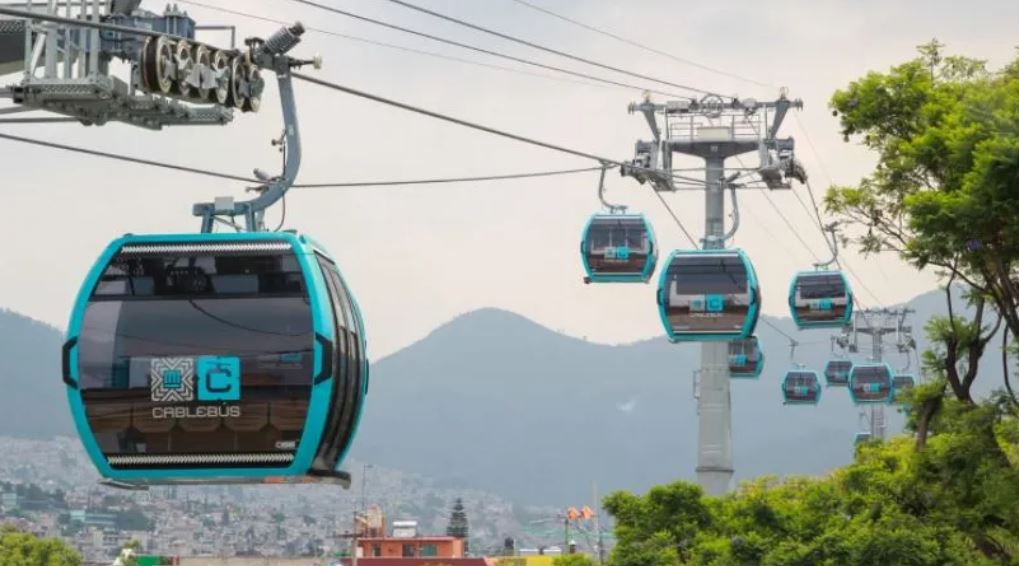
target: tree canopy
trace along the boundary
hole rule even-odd
[[[1016,465],[1019,428],[999,398],[972,409],[953,399],[947,401],[925,450],[918,450],[906,435],[885,443],[873,442],[860,445],[854,463],[823,478],[764,478],[744,483],[735,493],[719,498],[705,496],[699,487],[683,482],[655,487],[643,496],[617,491],[606,498],[604,505],[614,518],[618,544],[611,555],[612,566],[697,564],[702,565],[756,564],[763,565],[932,565],[1019,564],[1019,469]]]
[[[447,536],[465,539],[469,538],[469,524],[467,515],[461,498],[457,498],[455,501],[451,511],[448,525],[446,531]]]
[[[0,530],[0,566],[80,566],[82,562],[81,556],[61,541],[53,539],[40,539],[30,534],[6,527]]]
[[[919,47],[919,56],[885,72],[872,72],[833,94],[831,106],[840,119],[844,140],[857,140],[878,155],[875,171],[855,186],[831,187],[826,198],[826,209],[863,231],[858,242],[865,253],[894,252],[921,270],[932,266],[945,274],[950,284],[964,284],[976,314],[972,320],[956,320],[950,300],[948,320],[931,322],[944,347],[938,367],[953,395],[971,403],[970,389],[976,376],[975,367],[1002,320],[1012,336],[1019,335],[1019,168],[1019,59],[996,71],[989,70],[985,61],[959,56],[944,56],[944,46],[935,41]]]

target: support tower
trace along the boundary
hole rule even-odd
[[[758,177],[770,190],[790,188],[790,179],[805,180],[805,173],[794,157],[794,139],[778,139],[777,133],[789,109],[802,107],[802,102],[789,100],[784,93],[777,101],[766,102],[709,95],[700,100],[683,100],[657,104],[646,98],[642,103],[630,105],[629,112],[640,112],[649,124],[653,137],[650,141],[637,141],[636,156],[630,165],[622,168],[622,173],[635,178],[642,183],[650,182],[655,191],[672,192],[677,190],[673,168],[674,153],[702,159],[705,163],[705,227],[702,245],[704,249],[722,249],[735,232],[739,218],[734,214],[734,225],[727,233],[725,223],[725,190],[739,188],[751,176]],[[722,494],[730,489],[734,471],[731,432],[731,403],[728,367],[728,342],[702,342],[699,389],[696,395],[699,418],[697,473],[698,483],[710,494]],[[727,176],[726,160],[752,152],[758,152],[759,162],[753,171],[742,168]]]

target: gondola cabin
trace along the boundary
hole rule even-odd
[[[597,214],[590,219],[584,230],[581,246],[581,255],[586,274],[585,282],[647,282],[653,274],[657,261],[657,251],[654,235],[651,226],[643,215],[627,214]]]
[[[816,372],[802,369],[796,369],[786,373],[782,383],[782,389],[785,401],[785,404],[806,404],[815,405],[819,402],[821,391],[820,381]]]
[[[900,374],[893,377],[893,389],[896,402],[897,401],[901,400],[900,395],[913,389],[915,386],[916,381],[914,376],[910,374]]]
[[[744,252],[738,249],[716,250],[673,251],[660,276],[657,297],[660,316],[668,336],[672,341],[692,341],[735,340],[748,338],[753,334],[758,318],[760,297],[757,279],[751,263]]]
[[[824,373],[826,380],[827,386],[832,387],[845,387],[849,385],[849,379],[853,366],[853,362],[849,360],[829,360],[826,365]]]
[[[351,292],[330,256],[310,238],[289,233],[241,233],[122,237],[109,245],[89,274],[77,298],[63,351],[63,376],[76,428],[93,463],[108,482],[126,485],[193,483],[276,483],[318,481],[349,483],[349,475],[337,470],[354,437],[369,383],[363,320]]]
[[[764,365],[764,356],[756,336],[751,338],[729,342],[729,374],[731,378],[756,378],[761,375]]]
[[[809,271],[796,274],[790,288],[789,303],[793,320],[800,329],[842,327],[851,320],[853,308],[853,300],[850,287],[844,275],[838,271]]]
[[[891,402],[894,388],[893,379],[893,374],[890,367],[885,364],[867,364],[865,365],[855,365],[850,374],[850,393],[854,402],[858,404],[887,403]]]

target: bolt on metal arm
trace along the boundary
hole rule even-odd
[[[266,182],[253,190],[259,193],[257,197],[243,202],[234,202],[230,199],[219,199],[213,203],[197,203],[193,209],[193,214],[202,218],[202,232],[211,232],[216,218],[243,216],[245,220],[245,228],[249,231],[260,231],[265,229],[263,219],[264,211],[283,198],[296,179],[300,167],[302,155],[295,95],[292,82],[291,68],[311,64],[318,68],[322,65],[320,59],[299,60],[288,57],[286,53],[299,43],[304,28],[299,22],[288,28],[283,28],[265,40],[249,40],[250,49],[249,56],[254,64],[261,68],[271,70],[276,74],[284,123],[284,133],[281,141],[273,144],[283,146],[285,161],[282,173],[278,176],[269,178],[256,169],[255,175]]]
[[[598,191],[598,196],[603,206],[604,206],[608,209],[610,213],[625,213],[628,207],[624,205],[618,205],[608,202],[605,198],[605,179],[607,170],[613,166],[611,164],[603,162],[601,165],[600,177]]]
[[[815,263],[814,267],[819,270],[823,270],[838,262],[838,258],[839,252],[837,231],[838,223],[834,222],[823,228],[823,232],[825,233],[825,239],[833,256],[828,261]]]

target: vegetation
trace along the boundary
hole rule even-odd
[[[30,534],[21,532],[5,526],[0,532],[0,566],[80,566],[82,562],[81,556],[62,542],[54,539],[40,539]]]
[[[999,399],[971,408],[955,400],[947,401],[925,450],[917,450],[910,438],[900,437],[886,443],[868,443],[860,446],[854,463],[825,478],[762,479],[743,484],[735,494],[720,498],[707,497],[695,486],[682,482],[656,487],[642,497],[619,491],[606,498],[605,508],[614,516],[619,543],[612,553],[613,566],[697,564],[710,565],[745,564],[791,565],[798,564],[864,565],[869,564],[1019,564],[1019,467],[1003,454],[1019,450],[1019,425],[1004,412],[1008,406]]]
[[[464,540],[465,552],[469,551],[468,547],[469,531],[469,524],[467,515],[461,498],[457,498],[454,503],[446,531],[447,536],[459,538]]]
[[[977,363],[1001,324],[1014,336],[1019,336],[1019,188],[1019,59],[993,73],[982,60],[942,54],[944,46],[935,41],[920,47],[920,56],[885,73],[870,73],[834,94],[831,105],[840,119],[845,140],[858,140],[879,155],[875,171],[854,187],[832,187],[826,198],[827,209],[863,232],[857,241],[866,253],[893,252],[919,269],[937,268],[951,284],[962,285],[975,313],[971,321],[959,317],[948,293],[948,316],[930,321],[929,329],[940,346],[927,357],[928,365],[944,383],[919,401],[927,403],[927,412],[920,415],[921,425],[935,413],[947,387],[958,400],[972,405],[971,388],[975,380]],[[923,425],[918,440],[921,446],[926,438]],[[1005,371],[1006,390],[1013,392]]]
[[[596,561],[589,556],[581,554],[567,554],[556,557],[552,562],[553,566],[596,566]]]
[[[1019,60],[994,73],[981,61],[941,54],[943,46],[934,42],[920,47],[920,56],[885,73],[871,73],[833,95],[832,106],[840,118],[846,140],[859,139],[880,156],[874,173],[854,187],[832,187],[825,200],[828,211],[855,227],[856,241],[866,253],[895,252],[919,269],[937,268],[946,280],[947,316],[930,319],[925,328],[932,346],[923,356],[928,382],[910,393],[905,406],[910,435],[859,446],[853,463],[824,478],[765,478],[743,484],[735,493],[720,498],[706,497],[698,487],[682,482],[656,487],[643,496],[617,491],[603,502],[616,521],[617,546],[611,556],[611,565],[834,565],[1019,564],[1019,404],[1009,380],[1008,364],[1017,352],[1007,346],[1007,336],[1019,331]],[[1003,337],[1000,367],[1005,389],[981,401],[970,392],[994,337]],[[954,284],[962,287],[970,316],[962,316],[950,290]]]

